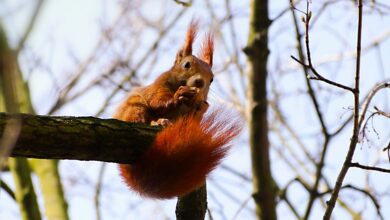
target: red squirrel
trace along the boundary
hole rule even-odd
[[[208,34],[202,46],[200,58],[192,55],[192,46],[197,30],[197,22],[190,23],[183,46],[178,52],[174,63],[171,69],[163,73],[150,85],[136,89],[130,93],[129,97],[120,105],[113,117],[122,121],[147,123],[153,125],[160,125],[164,127],[157,135],[154,142],[134,164],[119,164],[120,173],[127,185],[142,196],[159,199],[166,199],[187,194],[203,185],[207,174],[215,168],[226,154],[229,147],[229,142],[241,131],[241,126],[238,121],[228,117],[220,110],[205,114],[209,106],[207,99],[208,92],[214,76],[211,68],[213,64],[213,52],[214,46],[212,36]]]

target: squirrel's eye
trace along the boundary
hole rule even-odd
[[[185,69],[189,69],[191,67],[191,63],[188,61],[186,61],[183,65],[183,66]]]

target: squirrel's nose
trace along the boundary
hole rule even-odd
[[[200,88],[202,88],[204,85],[204,80],[202,79],[196,79],[194,83],[195,85],[195,87]]]

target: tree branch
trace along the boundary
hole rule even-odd
[[[347,154],[342,167],[338,175],[334,189],[328,202],[326,210],[323,219],[328,220],[330,219],[338,197],[339,192],[341,188],[345,177],[350,167],[350,163],[353,158],[357,143],[359,142],[359,133],[361,125],[359,121],[363,121],[365,113],[362,109],[362,114],[359,118],[359,109],[360,80],[360,71],[361,49],[361,40],[363,20],[363,5],[362,0],[358,0],[357,4],[358,10],[358,19],[357,42],[357,47],[356,49],[357,53],[356,64],[355,81],[355,85],[353,90],[354,100],[354,107],[353,130],[351,140],[348,150]],[[365,106],[365,104],[362,105]]]
[[[353,93],[354,93],[354,89],[350,87],[330,80],[324,77],[317,71],[312,62],[309,38],[309,25],[312,14],[310,10],[309,9],[309,1],[306,1],[306,12],[299,10],[291,3],[293,8],[293,9],[297,10],[304,14],[303,22],[305,23],[305,41],[308,64],[306,64],[302,61],[293,56],[291,56],[291,58],[300,64],[305,68],[310,69],[314,76],[308,75],[306,76],[310,79],[322,81],[328,84],[347,90]]]
[[[200,220],[205,219],[205,215],[207,210],[207,193],[206,184],[203,185],[203,186],[185,196],[181,197],[179,197],[176,206],[176,219],[179,220]]]
[[[372,99],[378,91],[382,90],[380,89],[390,88],[390,81],[388,82],[383,82],[376,85],[375,85],[373,89],[371,89],[362,106],[362,111],[360,115],[358,120],[359,124],[358,123],[359,129],[360,129],[364,121],[365,116]]]
[[[16,50],[16,54],[19,54],[20,50],[24,47],[26,41],[34,27],[35,24],[38,16],[41,11],[42,5],[43,7],[44,0],[38,0],[34,9],[33,13],[30,18],[30,21],[24,33],[17,46]]]
[[[0,188],[1,188],[14,200],[16,200],[15,194],[13,190],[11,188],[7,183],[0,179]]]
[[[270,24],[268,6],[268,0],[251,0],[250,21],[249,33],[247,46],[243,50],[247,57],[248,63],[248,69],[247,78],[248,82],[247,95],[247,106],[249,130],[249,141],[251,153],[251,160],[253,180],[253,194],[256,210],[256,218],[271,220],[277,219],[276,206],[276,192],[272,175],[270,155],[270,148],[268,136],[268,121],[267,114],[268,110],[267,101],[267,75],[268,77],[267,67],[269,51],[268,46],[268,29]]]
[[[372,194],[367,190],[359,188],[350,184],[348,184],[346,185],[341,187],[341,190],[348,189],[354,190],[359,192],[369,197],[375,207],[377,211],[377,214],[380,219],[384,219],[382,214],[380,210],[380,205],[378,201],[373,194]],[[333,190],[332,189],[328,189],[330,190],[324,192],[318,195],[321,197],[327,194],[332,193]]]
[[[350,163],[350,167],[354,167],[359,168],[365,170],[371,170],[380,172],[389,173],[390,173],[390,169],[388,169],[372,166],[362,165],[358,163]]]
[[[92,117],[61,117],[37,116],[25,114],[14,114],[0,113],[0,134],[2,134],[6,125],[9,120],[20,120],[21,124],[21,131],[11,155],[14,157],[21,157],[55,159],[90,160],[120,163],[134,163],[138,157],[142,154],[153,141],[155,134],[161,129],[158,127],[153,127],[142,124],[121,122],[115,119],[100,119]]]

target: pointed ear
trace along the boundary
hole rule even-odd
[[[194,20],[192,20],[187,31],[187,32],[184,44],[182,48],[182,49],[179,50],[176,56],[175,64],[180,63],[183,58],[187,56],[192,55],[192,46],[194,39],[195,39],[198,27],[198,21]]]
[[[203,42],[202,47],[200,58],[205,62],[209,64],[210,67],[212,67],[213,63],[213,54],[214,46],[213,35],[210,33],[209,32],[206,36],[206,37]]]

